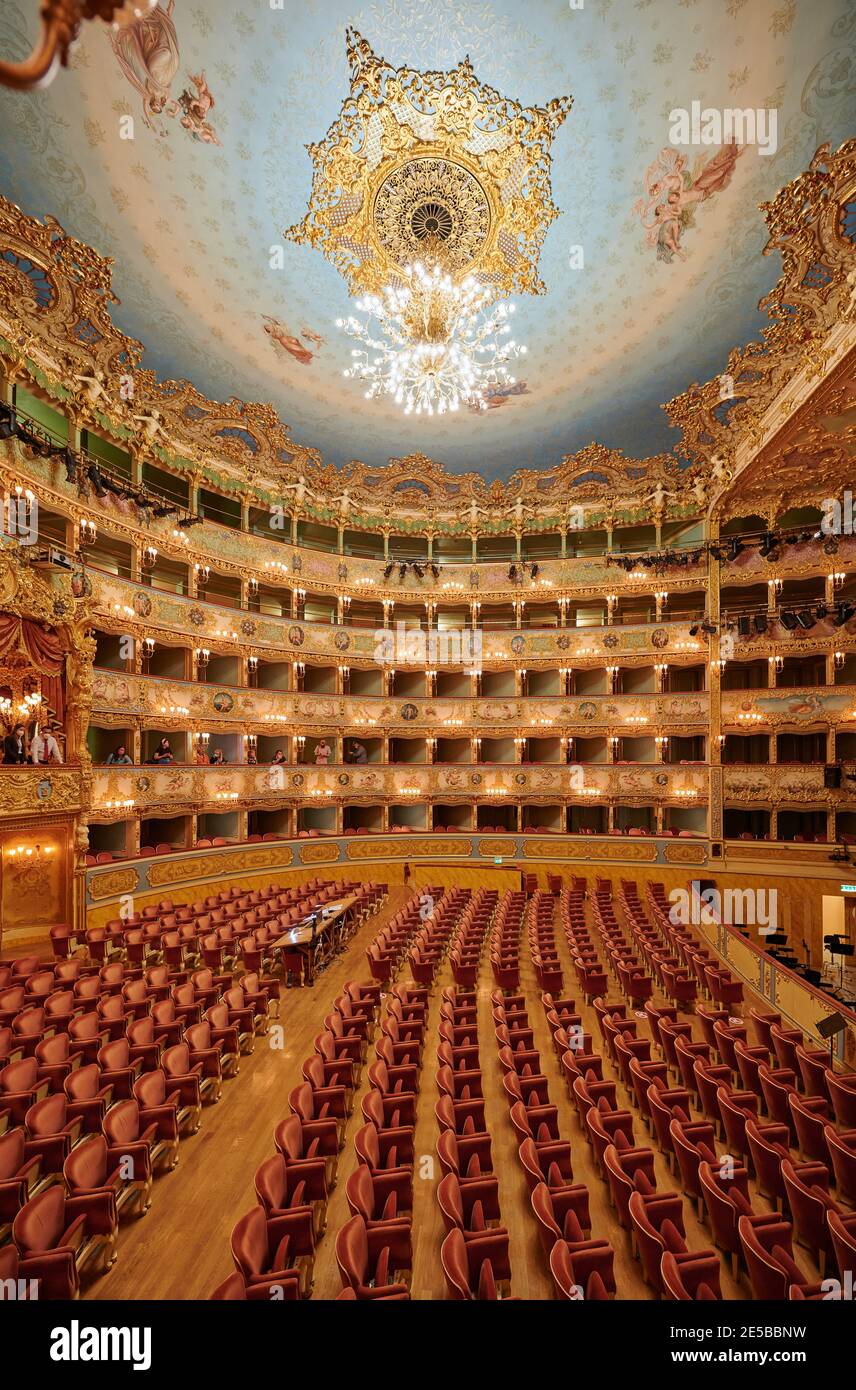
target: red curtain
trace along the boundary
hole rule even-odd
[[[63,677],[65,653],[60,637],[55,633],[29,620],[6,614],[0,616],[0,660],[15,652],[24,652],[41,678],[41,692],[45,701],[55,710],[58,721],[64,723],[64,706]]]

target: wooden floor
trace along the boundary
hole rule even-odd
[[[381,913],[369,920],[349,947],[310,988],[282,991],[281,1018],[285,1032],[285,1049],[273,1051],[265,1038],[258,1038],[253,1056],[242,1058],[239,1076],[224,1083],[221,1102],[205,1108],[200,1132],[181,1141],[179,1167],[155,1180],[151,1210],[144,1218],[130,1218],[121,1228],[118,1259],[112,1270],[84,1287],[84,1298],[173,1300],[204,1299],[233,1270],[228,1237],[238,1218],[256,1203],[253,1176],[261,1162],[272,1154],[274,1125],[289,1112],[288,1093],[300,1080],[303,1060],[314,1051],[313,1041],[345,980],[367,978],[364,948],[409,894],[404,888],[394,888]],[[501,1215],[509,1231],[513,1294],[522,1299],[550,1299],[552,1288],[502,1088],[490,999],[493,983],[486,951],[479,980],[479,1035],[487,1121],[499,1183]],[[564,1086],[524,938],[521,942],[521,984],[553,1103],[559,1107],[561,1134],[572,1143],[575,1179],[589,1186],[593,1236],[606,1238],[614,1247],[618,1299],[652,1298],[620,1227]],[[452,982],[448,965],[443,965],[432,996],[418,1099],[415,1149],[413,1298],[421,1300],[447,1297],[439,1256],[444,1230],[435,1194],[438,1179],[435,1064],[441,987]],[[363,1122],[358,1102],[367,1085],[365,1070],[339,1162],[338,1181],[329,1201],[327,1229],[317,1251],[313,1298],[332,1299],[342,1290],[334,1250],[335,1234],[349,1215],[344,1187],[355,1162],[353,1135]],[[565,969],[565,994],[577,997],[586,1029],[593,1034],[595,1050],[602,1050],[595,1014],[579,997],[557,915],[556,939]],[[692,1201],[683,1199],[688,1246],[697,1250],[711,1246],[710,1233],[696,1217]],[[723,1257],[722,1288],[726,1299],[751,1298],[745,1277],[735,1282]],[[664,1192],[680,1187],[653,1143],[657,1183]],[[619,1100],[630,1110],[631,1098],[606,1058],[603,1072],[617,1081]],[[820,1277],[807,1251],[798,1249],[797,1261],[812,1279]],[[651,1144],[642,1120],[633,1113],[637,1144]],[[772,1209],[749,1185],[755,1211]],[[639,1015],[637,1034],[649,1036],[647,1018]],[[620,997],[613,983],[608,997]]]

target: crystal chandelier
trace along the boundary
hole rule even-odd
[[[343,376],[367,382],[366,400],[388,396],[404,407],[404,414],[442,414],[459,409],[462,403],[486,410],[489,391],[515,382],[506,365],[527,350],[509,337],[514,304],[494,301],[493,293],[469,276],[458,285],[439,263],[426,265],[421,261],[405,268],[400,281],[385,288],[381,297],[367,294],[356,306],[367,318],[363,321],[352,316],[336,324],[363,346],[352,350],[353,363]]]

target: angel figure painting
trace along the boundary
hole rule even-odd
[[[264,331],[269,337],[279,356],[288,355],[302,365],[306,366],[310,365],[324,341],[319,335],[305,328],[301,329],[300,337],[292,335],[288,327],[276,318],[264,315]]]
[[[204,74],[188,75],[192,90],[185,88],[177,99],[171,92],[180,67],[180,49],[173,15],[176,0],[169,0],[165,7],[159,4],[127,22],[116,25],[110,30],[110,41],[123,74],[141,97],[145,124],[159,137],[168,133],[168,129],[158,118],[179,116],[181,126],[199,142],[220,145],[219,141],[207,117],[215,103]]]
[[[663,148],[654,162],[648,167],[645,177],[645,196],[634,203],[633,212],[639,216],[645,229],[647,244],[656,248],[657,259],[670,265],[676,256],[681,260],[687,259],[682,242],[683,232],[695,224],[695,207],[726,188],[731,183],[742,148],[733,142],[725,145],[713,155],[700,154],[691,172],[687,165],[687,156],[672,147]]]

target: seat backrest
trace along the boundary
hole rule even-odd
[[[237,1269],[247,1280],[265,1272],[268,1260],[267,1224],[265,1214],[260,1206],[256,1206],[238,1221],[231,1234],[231,1251]]]
[[[356,1214],[341,1227],[336,1240],[335,1250],[337,1262],[344,1284],[357,1288],[367,1282],[369,1257],[366,1225],[362,1217]]]
[[[64,1163],[63,1173],[71,1192],[78,1190],[91,1190],[100,1188],[104,1185],[107,1175],[107,1142],[102,1133],[91,1136],[71,1150]]]
[[[38,1194],[24,1205],[15,1218],[13,1224],[13,1239],[22,1255],[39,1254],[55,1248],[65,1229],[65,1190],[60,1184],[54,1184]]]

